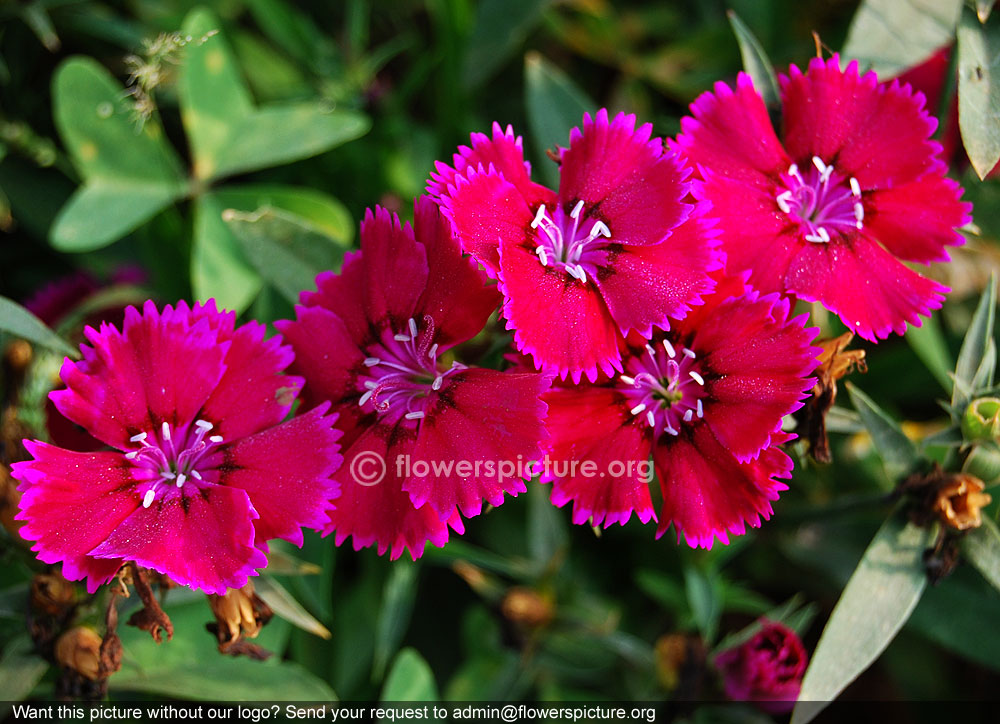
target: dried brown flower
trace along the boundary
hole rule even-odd
[[[530,588],[522,587],[513,587],[506,594],[501,602],[501,611],[504,617],[514,623],[532,628],[542,627],[550,622],[554,616],[553,605],[551,599]]]
[[[56,662],[60,667],[70,670],[91,681],[95,681],[100,678],[101,658],[100,653],[102,638],[93,629],[83,626],[77,626],[62,634],[56,642],[55,647],[55,656]]]
[[[863,372],[867,371],[864,350],[847,350],[854,336],[852,332],[846,332],[838,337],[821,340],[817,343],[823,350],[818,358],[819,366],[816,371],[817,382],[812,391],[812,395],[803,408],[803,415],[806,428],[810,454],[817,462],[828,463],[832,460],[826,430],[826,415],[836,400],[837,388],[837,381],[855,369]]]
[[[933,507],[943,524],[960,531],[981,526],[981,509],[991,502],[991,496],[983,491],[985,487],[982,481],[970,475],[960,473],[951,476],[950,480],[939,488]]]

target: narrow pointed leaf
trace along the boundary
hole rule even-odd
[[[909,326],[906,331],[905,338],[919,358],[945,390],[952,390],[952,382],[950,373],[954,366],[941,329],[939,319],[936,315],[922,321],[920,326]]]
[[[982,180],[1000,160],[1000,45],[1000,20],[995,19],[983,24],[970,7],[964,12],[957,32],[958,52],[958,87],[959,125],[964,146],[975,171]]]
[[[463,71],[463,82],[467,88],[472,88],[489,79],[524,41],[541,19],[542,12],[553,0],[483,0],[477,4],[475,24],[468,42]]]
[[[419,563],[397,561],[393,566],[386,582],[375,632],[375,641],[373,665],[373,677],[379,681],[384,675],[391,658],[395,653],[409,625],[417,587]]]
[[[911,469],[918,457],[916,445],[903,433],[901,427],[870,398],[848,381],[846,387],[852,402],[870,435],[876,451],[882,460],[887,476],[887,487],[891,488]]]
[[[777,79],[773,66],[762,45],[745,24],[733,10],[728,10],[727,15],[731,26],[738,42],[744,69],[752,77],[755,87],[768,105],[776,105],[780,97]]]
[[[76,358],[80,355],[62,338],[49,328],[37,317],[28,310],[10,299],[0,296],[0,332],[6,332],[70,357]]]
[[[931,532],[907,522],[905,514],[898,510],[876,534],[844,590],[826,625],[803,680],[800,696],[792,715],[792,724],[807,724],[878,658],[904,624],[919,600],[927,582],[922,555],[932,539]]]
[[[33,652],[33,646],[26,633],[8,642],[0,658],[0,717],[7,718],[10,703],[21,701],[28,697],[49,668],[49,663]]]
[[[415,649],[408,647],[399,652],[390,670],[381,693],[381,702],[435,702],[439,700],[438,688],[431,669],[425,660]]]
[[[977,16],[981,23],[986,23],[989,18],[996,0],[976,0],[976,8]]]
[[[568,145],[570,129],[582,124],[584,112],[592,113],[597,106],[559,69],[537,53],[532,52],[525,55],[525,99],[530,135],[539,157],[544,159],[546,150]],[[545,182],[554,188],[558,183],[558,169],[554,163],[546,162],[541,167]]]
[[[951,405],[957,414],[962,415],[971,398],[973,381],[992,343],[997,293],[997,279],[993,274],[982,295],[961,347],[955,370],[955,384]]]
[[[305,609],[286,589],[270,576],[261,576],[255,583],[256,592],[273,611],[277,615],[303,630],[325,639],[329,639],[332,635],[328,629]]]

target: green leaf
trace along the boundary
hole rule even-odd
[[[803,680],[800,696],[792,715],[792,724],[804,724],[811,720],[879,656],[906,621],[919,600],[927,582],[922,555],[932,538],[931,532],[908,523],[904,513],[896,511],[876,534],[846,586],[826,625]]]
[[[244,254],[262,278],[269,282],[292,303],[297,303],[301,290],[314,288],[316,275],[325,270],[339,270],[344,251],[342,246],[297,216],[265,206],[251,214],[229,209],[223,212],[223,219],[240,243]]]
[[[851,23],[843,50],[844,57],[858,59],[864,69],[872,68],[881,76],[894,75],[925,60],[941,47],[950,42],[961,13],[962,0],[863,0]]]
[[[941,329],[939,320],[937,316],[922,320],[921,326],[910,325],[906,330],[905,338],[919,358],[945,390],[950,390],[953,384],[950,374],[954,365]]]
[[[256,592],[273,611],[277,615],[303,630],[325,639],[331,638],[331,632],[304,608],[290,593],[273,578],[269,576],[261,576],[255,583]]]
[[[375,643],[373,661],[373,677],[379,681],[383,676],[390,659],[396,651],[409,625],[418,581],[419,564],[400,560],[394,563],[385,586],[375,632]]]
[[[961,417],[973,394],[973,382],[986,357],[993,340],[993,336],[997,291],[996,275],[991,275],[990,280],[981,297],[962,344],[954,373],[955,381],[951,405],[956,415]]]
[[[180,161],[167,142],[156,119],[150,119],[138,129],[131,115],[123,89],[101,65],[89,58],[75,57],[67,60],[57,70],[53,84],[54,121],[84,183],[59,213],[50,230],[50,241],[59,250],[81,252],[103,247],[126,234],[187,193],[187,185]]]
[[[684,570],[685,588],[689,605],[693,614],[695,622],[705,641],[710,646],[715,637],[722,609],[717,583],[704,572],[693,566],[685,566]]]
[[[733,10],[728,10],[727,16],[738,42],[744,69],[752,78],[756,89],[760,92],[766,104],[775,105],[779,102],[780,94],[776,75],[773,66],[762,45],[750,30]]]
[[[48,327],[41,320],[28,310],[10,299],[0,296],[0,331],[6,332],[70,357],[79,358],[79,353],[70,346],[67,342]]]
[[[33,652],[33,645],[25,633],[17,637],[7,643],[0,658],[0,718],[6,719],[10,703],[21,701],[28,697],[49,668],[49,663]]]
[[[337,247],[348,247],[353,239],[354,227],[350,214],[340,202],[324,194],[304,188],[264,184],[255,184],[238,187],[227,187],[199,196],[194,203],[194,243],[192,253],[192,284],[196,298],[203,300],[215,298],[221,307],[243,312],[263,287],[263,279],[245,252],[243,245],[221,216],[230,208],[240,212],[253,212],[265,205],[286,211],[305,220],[318,231],[336,242]],[[323,246],[331,246],[327,239]]]
[[[409,647],[401,650],[397,656],[387,676],[380,698],[382,702],[439,702],[438,688],[431,669],[425,660],[415,649]]]
[[[887,477],[887,487],[891,487],[909,471],[917,460],[918,455],[916,446],[902,431],[901,427],[870,398],[848,381],[846,386],[853,405],[859,414],[872,439],[873,444],[883,463]]]
[[[336,701],[337,697],[327,684],[299,665],[291,662],[263,663],[243,657],[235,658],[216,654],[212,657],[171,664],[147,673],[124,665],[110,682],[111,691],[135,691],[187,700],[266,701]]]
[[[179,77],[178,91],[184,126],[190,140],[196,178],[206,180],[277,165],[319,154],[362,135],[370,129],[370,120],[361,113],[328,109],[318,102],[302,102],[255,106],[226,41],[220,32],[220,21],[206,9],[196,9],[186,18],[182,32],[194,38],[187,46]]]
[[[1000,533],[995,522],[988,517],[984,517],[980,526],[967,533],[962,540],[962,546],[965,556],[994,587],[1000,590]]]
[[[958,52],[958,88],[959,122],[963,143],[973,167],[980,178],[984,179],[1000,159],[1000,43],[1000,21],[981,23],[970,7],[963,14],[957,32]]]
[[[524,41],[541,19],[542,13],[553,0],[482,0],[477,6],[475,23],[468,44],[463,66],[463,82],[466,88],[473,88],[491,77],[496,71]]]
[[[981,23],[985,24],[989,18],[996,0],[976,0],[976,10],[977,16]]]
[[[292,576],[313,575],[320,573],[322,569],[314,563],[301,559],[280,548],[275,544],[271,544],[271,549],[267,554],[268,564],[265,570],[267,574],[272,575]]]
[[[525,100],[529,128],[533,142],[540,158],[545,158],[545,153],[548,149],[567,145],[571,128],[581,125],[584,113],[593,112],[596,106],[560,69],[550,63],[538,53],[532,52],[525,55]],[[549,185],[555,188],[559,179],[558,169],[553,163],[544,163],[542,167],[542,174]]]
[[[979,479],[988,486],[993,485],[1000,481],[1000,449],[995,442],[986,441],[975,445],[966,458],[962,466],[962,471]]]
[[[568,548],[568,534],[564,518],[550,501],[547,489],[541,485],[529,486],[528,495],[529,504],[528,515],[528,544],[532,559],[543,569],[556,561],[562,560]]]

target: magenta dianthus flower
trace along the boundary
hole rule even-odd
[[[878,84],[874,73],[859,74],[856,61],[841,70],[836,54],[827,61],[813,59],[804,75],[794,64],[781,78],[783,142],[776,135],[763,100],[748,75],[740,73],[734,91],[721,82],[694,102],[675,144],[706,179],[694,191],[712,202],[714,214],[719,218],[729,274],[750,270],[750,283],[763,293],[779,292],[822,303],[862,337],[874,341],[899,332],[941,306],[946,288],[908,268],[902,261],[927,263],[948,260],[947,246],[964,243],[956,228],[968,223],[971,205],[960,200],[962,189],[945,175],[946,167],[939,157],[941,145],[929,140],[937,121],[925,109],[923,96],[895,80],[889,85]]]
[[[463,532],[462,517],[480,514],[484,501],[494,506],[526,489],[522,477],[501,472],[499,462],[538,459],[544,434],[545,407],[539,396],[549,387],[550,378],[540,374],[508,373],[469,367],[455,360],[450,348],[477,335],[499,303],[499,294],[472,260],[463,257],[449,225],[430,198],[417,199],[413,228],[380,207],[368,212],[361,226],[361,250],[346,257],[340,274],[324,273],[317,278],[318,291],[302,293],[295,320],[277,323],[297,352],[294,369],[307,380],[302,396],[307,406],[331,400],[344,432],[345,465],[338,476],[343,492],[324,532],[334,532],[338,546],[351,536],[355,550],[372,545],[396,558],[406,549],[414,559],[422,555],[427,540],[440,547],[447,541],[450,528]]]
[[[44,563],[63,563],[63,575],[72,581],[86,578],[89,591],[110,580],[126,560],[163,573],[177,583],[217,594],[245,585],[249,577],[266,564],[267,541],[277,537],[302,545],[302,527],[320,527],[338,489],[330,477],[341,461],[337,441],[340,436],[324,406],[283,423],[303,380],[280,374],[292,360],[292,351],[277,337],[265,340],[265,326],[254,322],[235,328],[235,313],[220,313],[211,301],[206,304],[167,306],[160,312],[152,302],[126,309],[122,330],[104,322],[98,330],[86,327],[82,361],[64,361],[60,375],[67,388],[50,394],[60,412],[114,450],[82,453],[39,442],[24,441],[32,460],[13,464],[13,476],[20,481],[22,533]]]
[[[672,524],[691,546],[710,548],[716,538],[728,544],[728,533],[744,534],[746,524],[756,527],[772,513],[771,503],[788,486],[776,479],[790,476],[793,461],[777,447],[794,437],[781,431],[781,418],[802,406],[819,350],[809,345],[815,330],[804,328],[805,315],[789,319],[789,301],[777,294],[760,296],[737,278],[724,278],[714,294],[668,332],[656,332],[650,339],[631,334],[626,343],[623,373],[600,384],[552,389],[544,398],[549,406],[547,425],[551,438],[550,467],[542,482],[553,481],[552,500],[558,507],[573,501],[573,522],[608,526],[616,522],[624,524],[634,512],[643,523],[656,517],[648,485],[651,481],[650,455],[659,480],[662,498],[657,537]],[[581,462],[591,460],[591,474],[585,472]]]
[[[798,635],[782,623],[763,621],[762,629],[742,645],[723,651],[716,656],[714,662],[722,677],[726,696],[732,700],[753,702],[762,710],[772,714],[781,714],[791,711],[800,693],[802,679],[807,668],[808,658],[804,647]]]
[[[668,318],[680,318],[713,287],[708,273],[722,265],[714,239],[674,233],[692,209],[684,200],[690,189],[689,172],[660,140],[651,138],[651,124],[636,127],[636,116],[619,114],[611,120],[603,109],[594,116],[584,115],[583,129],[573,128],[568,149],[560,149],[561,178],[558,193],[531,181],[520,138],[494,123],[492,137],[473,133],[470,147],[460,147],[451,166],[438,162],[427,191],[439,200],[463,247],[495,277],[504,296],[503,313],[517,349],[532,356],[537,368],[579,381],[583,375],[594,382],[599,370],[607,375],[621,370],[620,336],[634,330],[648,337],[654,327],[669,328]]]

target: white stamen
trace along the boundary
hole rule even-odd
[[[801,183],[802,179],[798,167],[796,163],[792,163],[788,170],[788,174],[797,178]]]
[[[417,325],[414,319],[410,318],[408,322],[409,329],[411,338],[416,338],[418,329],[417,330]]]
[[[374,390],[369,390],[364,393],[358,402],[359,406],[363,406],[372,396],[374,394]]]
[[[376,357],[369,357],[364,360],[364,366],[369,367],[377,366],[382,361]]]
[[[397,334],[395,335],[394,336],[394,340],[402,342],[406,342],[410,341],[411,338],[409,336],[402,334]]]
[[[678,436],[679,432],[672,427],[671,425],[667,424],[665,431],[669,434],[673,436]]]
[[[853,195],[859,198],[861,197],[861,190],[858,182],[855,177],[851,177],[849,180],[850,187]]]
[[[434,380],[431,387],[435,391],[440,390],[443,382],[443,375],[438,375]]]
[[[821,181],[825,182],[828,181],[833,171],[833,165],[826,165],[817,155],[812,158],[813,163],[820,172]]]
[[[655,419],[654,415],[652,411],[647,411],[646,416],[648,422],[651,427],[655,427]]]
[[[223,441],[223,437],[219,435],[215,435],[210,437],[209,438],[210,441],[217,444],[222,442]]]
[[[584,269],[580,264],[576,264],[577,277],[581,282],[586,283],[587,281],[587,277],[586,273]]]
[[[671,359],[675,358],[676,352],[674,348],[668,340],[664,338],[663,345],[668,354]]]
[[[183,487],[184,483],[187,479],[185,474],[181,473],[182,474],[178,474],[176,481],[176,486],[179,488]]]
[[[211,430],[214,426],[213,424],[204,420],[199,419],[194,423],[197,428],[207,431]]]
[[[704,386],[704,379],[697,371],[691,370],[688,374],[695,382],[701,386]]]
[[[428,352],[428,357],[435,360],[438,348],[438,343],[434,343],[431,347]]]
[[[650,344],[646,343],[645,347],[651,357],[655,358],[655,352],[653,348]]]
[[[364,383],[365,388],[369,390],[375,390],[378,386],[378,384],[372,380],[366,380]]]
[[[620,375],[620,379],[628,385],[634,385],[635,383],[635,379],[629,376],[624,375]]]
[[[548,266],[548,260],[545,248],[540,245],[536,248],[535,252],[538,256],[542,266]]]
[[[162,436],[165,441],[170,441],[171,437],[169,424],[167,422],[163,422],[161,428]]]
[[[584,204],[584,200],[579,200],[570,214],[570,218],[576,219],[579,217],[580,213],[583,208]]]
[[[637,415],[646,409],[646,405],[644,403],[640,403],[640,404],[632,408],[630,411],[632,415]]]
[[[176,478],[176,476],[173,472],[167,471],[163,471],[161,473],[160,472],[161,478],[168,479],[172,480]]]
[[[856,220],[858,224],[858,228],[861,228],[860,225],[864,218],[864,210],[863,206],[861,202],[854,202],[854,212]]]
[[[607,238],[611,238],[611,233],[609,227],[602,221],[598,220],[591,229],[590,236],[595,238],[598,234]]]
[[[537,229],[542,220],[545,216],[546,212],[545,205],[541,204],[537,211],[533,221],[531,224],[531,228]]]
[[[425,416],[425,412],[411,412],[404,415],[405,419],[411,420],[420,419]]]
[[[826,243],[830,241],[830,236],[824,227],[817,227],[817,234],[808,234],[804,237],[806,241],[817,243]]]
[[[138,454],[138,451],[131,451],[133,452],[126,453],[125,456],[126,459],[132,460],[136,458]]]
[[[130,440],[132,442],[144,442],[147,437],[147,433],[143,432],[138,434],[131,437]]]
[[[686,348],[684,349],[683,350],[683,354],[691,359],[696,359],[696,354],[691,350]]]
[[[701,399],[698,399],[696,405],[697,408],[696,413],[699,418],[704,418],[704,411],[702,401]]]
[[[777,196],[776,201],[781,211],[787,214],[791,212],[791,208],[788,201],[792,196],[792,191],[785,191]]]
[[[155,493],[153,489],[149,488],[145,494],[142,502],[144,508],[149,508],[151,505],[155,497]]]
[[[689,422],[692,420],[693,416],[693,410],[689,408],[685,412],[683,418],[684,422]]]
[[[197,478],[195,479],[201,480],[203,479],[200,473],[196,470],[192,470],[191,473],[192,477]]]

